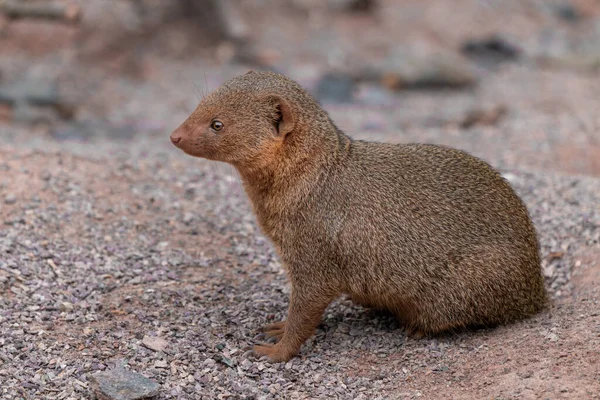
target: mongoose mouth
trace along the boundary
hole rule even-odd
[[[211,160],[216,160],[213,156],[213,151],[211,151],[210,146],[205,146],[199,147],[197,144],[185,137],[183,137],[177,134],[176,130],[170,137],[171,143],[186,154],[194,157],[203,158]]]

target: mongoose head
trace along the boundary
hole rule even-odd
[[[237,167],[259,167],[270,160],[283,144],[287,136],[299,127],[299,111],[301,106],[303,110],[308,106],[315,107],[316,103],[308,93],[292,80],[282,75],[271,72],[257,72],[251,71],[225,83],[212,93],[202,99],[194,112],[172,133],[170,138],[173,144],[190,155],[217,161],[227,162]]]

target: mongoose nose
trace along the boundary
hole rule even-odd
[[[177,144],[181,141],[182,138],[180,136],[176,136],[172,135],[170,137],[171,142],[176,145]]]

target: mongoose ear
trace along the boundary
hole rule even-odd
[[[275,127],[279,136],[284,137],[288,134],[294,129],[295,125],[295,116],[292,109],[291,104],[287,100],[282,97],[278,95],[268,95],[269,102],[275,109],[276,116],[274,121]]]

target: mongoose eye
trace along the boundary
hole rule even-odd
[[[217,131],[223,130],[222,129],[224,125],[221,121],[215,120],[211,123],[210,127],[212,130]]]

